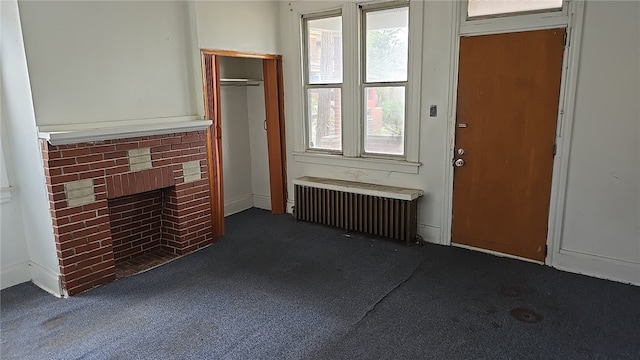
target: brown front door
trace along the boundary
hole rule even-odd
[[[541,261],[545,259],[553,160],[563,58],[565,29],[546,30],[460,38],[460,51],[455,148],[452,232],[452,242]]]

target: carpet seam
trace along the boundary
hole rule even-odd
[[[380,304],[394,292],[410,280],[415,274],[422,264],[424,260],[421,260],[407,277],[403,281],[399,282],[396,286],[391,289],[377,301],[367,310],[363,316],[362,316],[355,322],[349,327],[349,331],[357,326],[364,320],[373,312],[374,312],[376,308]]]

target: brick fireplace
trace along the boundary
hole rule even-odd
[[[117,262],[137,256],[159,248],[177,255],[187,254],[211,244],[213,240],[206,149],[206,131],[195,131],[58,145],[53,145],[46,140],[40,140],[62,285],[69,296],[115,280]]]

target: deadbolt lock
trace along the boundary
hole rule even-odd
[[[460,156],[465,154],[465,150],[463,148],[459,148],[457,151],[457,154],[460,155]]]

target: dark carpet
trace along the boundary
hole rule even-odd
[[[456,248],[431,245],[406,247],[402,244],[307,223],[296,223],[290,215],[272,215],[265,211],[252,209],[227,218],[226,235],[210,247],[139,275],[123,279],[68,299],[58,299],[28,283],[1,290],[1,359],[432,359],[568,359],[640,359],[640,287],[571,274],[547,267]],[[517,308],[525,310],[520,321],[510,314]]]

